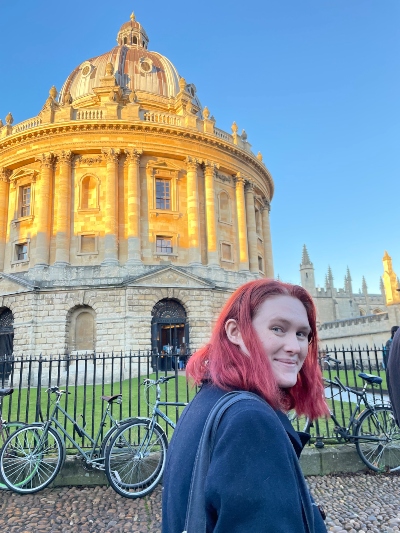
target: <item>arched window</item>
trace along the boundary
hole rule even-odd
[[[138,43],[137,38],[136,36],[133,36],[132,41],[133,44],[137,44]]]
[[[73,309],[70,313],[68,322],[69,328],[69,353],[74,352],[88,352],[90,353],[95,351],[96,337],[95,312],[90,306],[80,306]]]
[[[376,308],[373,310],[373,314],[378,314],[383,312],[380,308]]]
[[[127,44],[127,39],[125,36],[124,40],[124,44]]]
[[[256,209],[255,212],[256,225],[256,229],[257,235],[262,236],[262,220],[261,213],[259,209]]]
[[[360,308],[359,310],[360,316],[365,316],[366,314],[365,310]]]
[[[97,179],[93,176],[90,175],[83,178],[81,185],[81,201],[80,205],[81,209],[96,209],[98,206],[98,197],[97,199],[98,184]]]
[[[222,191],[219,195],[219,221],[227,223],[231,223],[231,204],[229,195],[224,191]]]

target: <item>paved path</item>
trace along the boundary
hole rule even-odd
[[[128,500],[117,495],[110,487],[74,487],[46,489],[36,494],[22,496],[5,491],[0,491],[0,531],[6,533],[159,533],[161,529],[161,490],[159,486],[150,497],[134,500]],[[394,533],[400,531],[400,475],[376,475],[372,473],[307,477],[316,500],[324,505],[328,512],[327,527],[331,533]]]

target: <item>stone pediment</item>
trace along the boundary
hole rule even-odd
[[[33,289],[27,282],[20,280],[16,279],[16,277],[3,274],[0,274],[0,296],[17,293],[22,292],[26,292]]]
[[[164,287],[191,288],[213,288],[214,284],[211,282],[202,278],[195,276],[172,267],[168,267],[139,277],[128,284],[131,286]]]

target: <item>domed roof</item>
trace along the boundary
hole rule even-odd
[[[152,52],[147,49],[149,40],[145,31],[140,23],[136,21],[133,13],[129,22],[124,23],[121,27],[117,37],[118,46],[114,47],[111,51],[83,62],[69,75],[60,92],[60,101],[64,102],[64,98],[69,92],[73,101],[83,99],[94,94],[93,88],[100,86],[100,81],[106,74],[106,66],[109,62],[113,65],[115,78],[119,86],[123,88],[124,94],[133,91],[143,91],[166,97],[175,97],[180,91],[179,81],[180,77],[174,65],[164,56],[156,52]],[[194,85],[189,85],[188,90],[192,95],[194,103],[201,109],[201,105],[196,96]]]

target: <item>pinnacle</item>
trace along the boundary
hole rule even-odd
[[[310,265],[312,264],[310,260],[306,245],[304,243],[303,247],[302,258],[302,264],[305,265]]]

